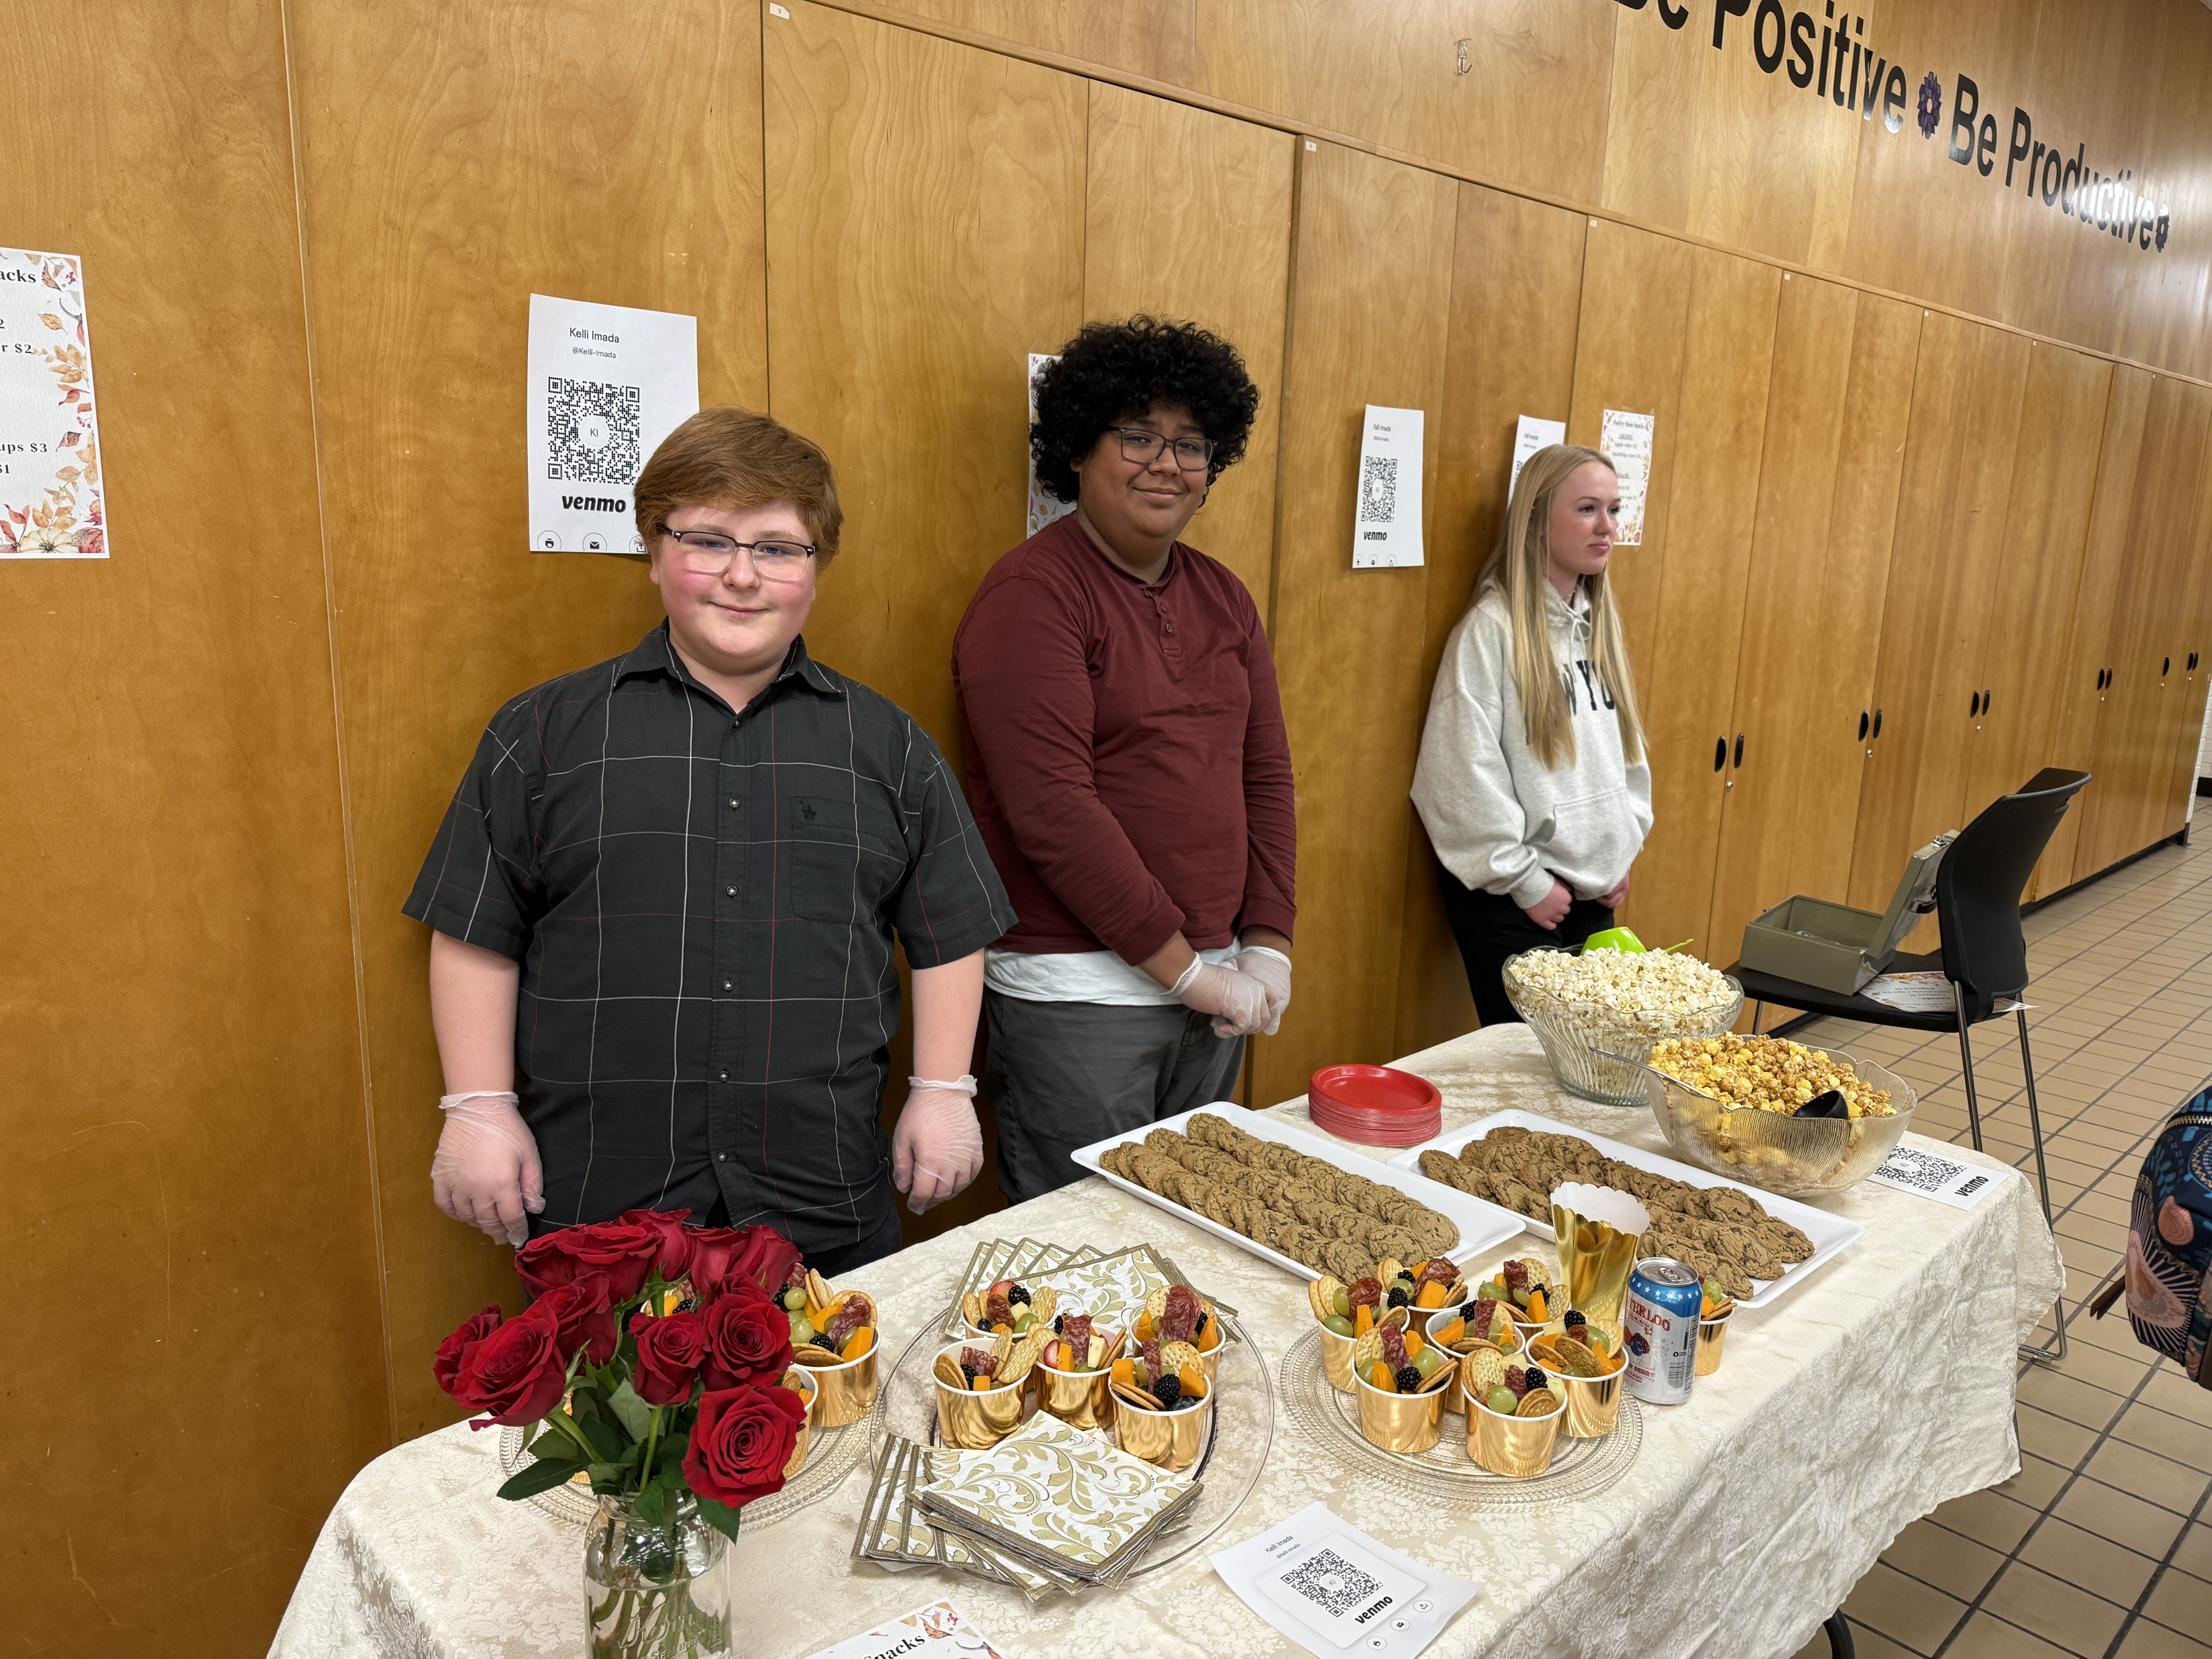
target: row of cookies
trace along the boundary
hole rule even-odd
[[[1421,1260],[1445,1254],[1460,1242],[1456,1224],[1397,1188],[1363,1177],[1328,1161],[1252,1135],[1215,1114],[1200,1112],[1190,1120],[1190,1134],[1183,1147],[1172,1147],[1173,1131],[1155,1130],[1146,1141],[1192,1166],[1210,1161],[1218,1175],[1242,1184],[1245,1190],[1267,1193],[1271,1207],[1291,1208],[1301,1221],[1338,1236],[1358,1239],[1374,1246],[1376,1259]]]

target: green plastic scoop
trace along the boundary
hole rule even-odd
[[[1584,941],[1583,949],[1613,950],[1626,953],[1649,953],[1650,947],[1645,946],[1633,931],[1625,927],[1614,927],[1591,935]],[[1686,939],[1675,945],[1662,948],[1664,951],[1677,951],[1693,942],[1693,939]]]

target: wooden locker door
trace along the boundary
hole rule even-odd
[[[1850,902],[1878,911],[1886,906],[1911,852],[1940,831],[1960,827],[1973,720],[1970,711],[1995,585],[2002,574],[2005,525],[2027,357],[2025,338],[1947,315],[1925,317],[1884,611],[1875,699],[1887,718],[1859,807]],[[1931,917],[1910,948],[1933,949],[1936,930]]]
[[[1472,602],[1478,574],[1495,541],[1506,507],[1514,435],[1519,415],[1564,420],[1571,405],[1576,356],[1577,305],[1584,266],[1585,216],[1462,183],[1457,194],[1449,353],[1437,443],[1433,537],[1428,540],[1421,684],[1431,685],[1447,635]],[[1477,1023],[1462,959],[1443,916],[1434,854],[1416,814],[1409,824],[1394,1054],[1407,1054],[1472,1030]]]
[[[2187,623],[2179,642],[2184,656],[2183,706],[2172,752],[2173,771],[2166,796],[2163,834],[2173,836],[2190,823],[2203,732],[2208,689],[2212,689],[2212,663],[2207,660],[2207,640],[2212,638],[2212,435],[2208,435],[2208,455],[2201,469],[2197,525],[2193,542],[2190,578],[2192,596],[2185,611]]]
[[[1865,763],[1858,720],[1870,717],[1870,699],[1920,310],[1797,275],[1783,284],[1734,703],[1735,725],[1747,734],[1748,757],[1723,812],[1709,940],[1716,961],[1734,960],[1748,921],[1796,892],[1841,900],[1849,881],[1849,846]]]
[[[2047,896],[2094,873],[2094,823],[2114,787],[2100,737],[2111,693],[2104,680],[2112,659],[2113,619],[2126,556],[2128,529],[2154,375],[2147,370],[2124,365],[2114,367],[2101,426],[2095,477],[2081,567],[2076,586],[2048,764],[2092,772],[2092,780],[2058,824],[2028,889],[2031,897]]]
[[[2095,441],[2101,429],[2112,374],[2111,364],[2063,348],[2038,343],[2031,347],[2013,475],[2006,555],[1991,597],[1990,619],[1977,678],[1984,702],[1976,726],[1962,817],[1969,821],[1993,801],[2022,786],[2045,763],[2057,720],[2061,675],[2086,550],[2097,474]]]
[[[1116,319],[1139,313],[1197,322],[1236,345],[1261,395],[1260,410],[1242,460],[1216,482],[1184,538],[1237,573],[1266,616],[1270,602],[1296,137],[1095,81],[1089,84],[1083,300],[1085,319]]]
[[[2187,799],[2179,781],[2185,769],[2191,785],[2203,719],[2203,665],[2190,664],[2189,655],[2200,635],[2198,616],[2207,583],[2203,561],[2207,483],[2204,447],[2201,440],[2193,457],[2194,478],[2189,498],[2196,503],[2191,532],[2167,551],[2166,605],[2160,607],[2160,649],[2163,686],[2159,721],[2149,748],[2144,817],[2139,831],[2145,848],[2177,834],[2186,822]],[[2196,387],[2194,420],[2200,428],[2212,422],[2212,394]]]
[[[1056,350],[1083,320],[1087,82],[1074,76],[797,1],[763,21],[771,410],[824,447],[836,465],[848,516],[842,554],[824,579],[806,636],[820,659],[883,692],[918,719],[951,757],[960,752],[949,659],[952,634],[981,575],[1025,536],[1027,353]]]
[[[1730,948],[1708,930],[1723,806],[1741,766],[1759,760],[1735,714],[1735,665],[1747,615],[1746,589],[1760,497],[1761,469],[1782,281],[1775,268],[1699,248],[1694,253],[1677,419],[1680,426],[1669,478],[1668,549],[1645,654],[1635,662],[1653,780],[1655,820],[1626,912],[1647,943],[1657,948],[1693,938],[1699,955],[1730,960]],[[1724,767],[1716,771],[1717,741],[1728,744]]]
[[[1598,447],[1606,409],[1652,414],[1655,417],[1650,481],[1641,545],[1615,550],[1608,574],[1620,603],[1628,651],[1647,716],[1656,705],[1647,673],[1656,644],[1672,499],[1672,470],[1683,432],[1679,415],[1697,251],[1687,243],[1604,221],[1588,228],[1572,398],[1568,422],[1569,441]],[[1700,854],[1640,859],[1622,921],[1670,942],[1703,928],[1709,906],[1711,864],[1709,842]],[[1710,771],[1711,744],[1722,736],[1718,722],[1703,743],[1709,767],[1704,776],[1655,775],[1655,814],[1662,824],[1674,815],[1711,811],[1723,781]]]
[[[1430,685],[1420,650],[1429,573],[1424,568],[1352,569],[1352,540],[1363,410],[1368,403],[1440,412],[1444,405],[1457,185],[1440,175],[1336,146],[1301,140],[1291,282],[1273,637],[1299,797],[1299,993],[1278,1036],[1256,1044],[1251,1097],[1264,1104],[1302,1094],[1313,1071],[1328,1063],[1391,1059],[1412,805],[1409,790]],[[1434,535],[1435,495],[1425,490],[1425,541]],[[1437,422],[1425,434],[1433,454]]]

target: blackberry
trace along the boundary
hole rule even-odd
[[[1405,1307],[1409,1305],[1410,1299],[1405,1291],[1394,1286],[1388,1291],[1388,1306],[1391,1308]]]
[[[1577,1326],[1587,1326],[1588,1322],[1585,1315],[1578,1310],[1571,1309],[1564,1316],[1563,1322],[1570,1329]]]
[[[972,1389],[977,1373],[974,1368],[963,1365],[960,1369],[969,1387]]]
[[[1417,1392],[1423,1380],[1422,1375],[1417,1366],[1409,1364],[1400,1368],[1395,1374],[1395,1380],[1401,1393],[1408,1394]]]
[[[1531,1366],[1525,1370],[1525,1378],[1528,1389],[1532,1391],[1547,1387],[1548,1379],[1544,1372],[1538,1367]]]
[[[1065,1334],[1064,1325],[1065,1316],[1060,1314],[1055,1314],[1053,1320],[1052,1328],[1055,1334]]]
[[[1026,1305],[1031,1303],[1031,1294],[1027,1287],[1017,1285],[1007,1292],[1007,1299],[1010,1305]]]
[[[1178,1376],[1169,1374],[1152,1384],[1151,1391],[1158,1401],[1162,1409],[1172,1409],[1181,1398],[1181,1387]]]

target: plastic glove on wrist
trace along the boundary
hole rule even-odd
[[[1216,1036],[1228,1037],[1252,1035],[1262,1029],[1268,1017],[1267,986],[1259,979],[1239,972],[1231,963],[1207,964],[1199,958],[1188,969],[1173,990],[1183,1005],[1199,1012],[1213,1016]]]
[[[1291,963],[1288,957],[1269,947],[1247,945],[1231,960],[1240,973],[1260,981],[1267,992],[1267,1015],[1261,1033],[1271,1036],[1278,1033],[1282,1016],[1291,1000]]]
[[[442,1097],[445,1121],[430,1169],[434,1201],[449,1218],[477,1227],[495,1241],[520,1247],[529,1238],[526,1214],[544,1210],[542,1168],[533,1136],[519,1113],[517,1096],[511,1092],[478,1092]]]
[[[908,1198],[908,1207],[917,1215],[963,1191],[980,1173],[983,1153],[981,1131],[969,1094],[957,1088],[926,1085],[911,1089],[892,1133],[893,1183]]]

